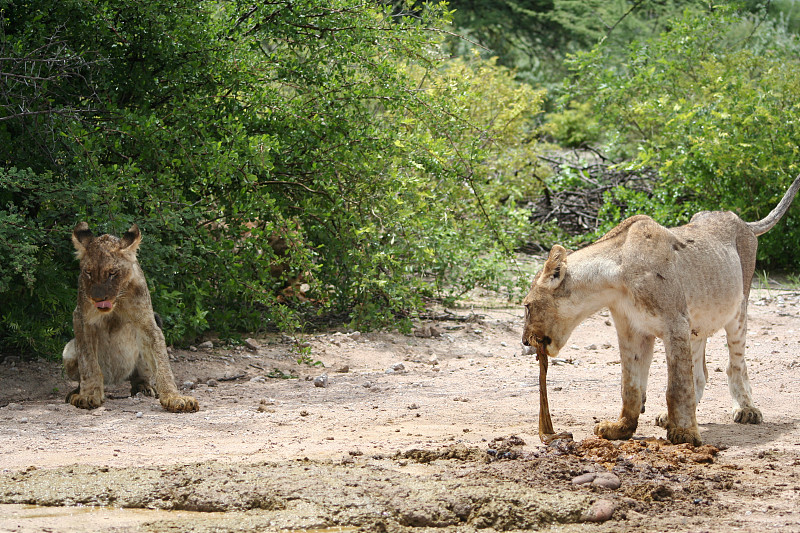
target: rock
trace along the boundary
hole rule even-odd
[[[243,341],[246,348],[251,351],[258,351],[260,347],[260,344],[254,339],[252,338],[248,338]]]
[[[402,373],[406,372],[406,370],[403,364],[404,363],[394,363],[390,368],[386,370],[386,374]]]
[[[429,330],[430,332],[430,336],[433,337],[437,337],[435,338],[441,337],[443,333],[441,329],[434,325],[432,325]]]
[[[604,499],[599,499],[592,504],[590,508],[581,515],[581,520],[588,522],[605,522],[611,518],[616,508],[616,504],[612,501]]]
[[[432,337],[431,328],[429,325],[425,325],[418,328],[416,328],[413,333],[414,336],[422,338],[428,338]]]
[[[191,345],[188,347],[189,351],[193,352],[197,352],[198,350],[197,346]]]
[[[216,387],[220,384],[219,383],[216,379],[209,379],[206,384],[207,384],[208,387]]]
[[[357,331],[355,331],[349,334],[350,341],[351,340],[355,341],[361,338],[361,332]]]
[[[264,383],[266,382],[266,378],[263,376],[256,376],[250,379],[251,384],[252,383]]]
[[[23,417],[19,419],[19,423],[25,424],[28,423],[29,419],[27,417]]]
[[[349,373],[350,371],[349,365],[342,365],[334,370],[335,373]]]
[[[616,490],[621,486],[621,481],[615,474],[608,472],[601,472],[599,473],[593,472],[583,474],[572,479],[572,484],[577,485],[590,484],[595,487]]]
[[[137,417],[135,418],[142,418],[143,416],[143,412],[139,411],[140,412],[136,412],[135,416]]]
[[[195,384],[194,382],[190,381],[184,381],[182,385],[182,388],[186,390],[194,388]]]
[[[590,344],[585,347],[586,350],[594,351],[598,349],[597,345],[595,344]]]
[[[408,406],[409,411],[410,410],[415,410],[420,408],[418,404],[414,403],[413,403]]]
[[[329,386],[329,381],[327,373],[321,375],[314,378],[313,383],[315,387],[325,388]]]
[[[572,479],[572,485],[580,485],[587,484],[593,482],[596,477],[597,477],[597,473],[592,472],[586,473],[578,476]]]
[[[8,404],[7,404],[6,408],[10,410],[22,410],[23,408],[20,404],[14,403],[13,402]]]
[[[597,477],[592,481],[592,485],[596,487],[604,488],[612,490],[616,490],[621,486],[621,482],[619,478],[614,474],[609,472],[605,472],[597,475]]]
[[[213,349],[214,347],[213,342],[209,341],[206,341],[200,344],[196,347],[200,350],[209,351]]]

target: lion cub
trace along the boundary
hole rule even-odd
[[[104,401],[104,383],[113,385],[129,379],[131,386],[131,395],[141,392],[147,395],[157,394],[162,405],[167,411],[186,412],[198,410],[198,403],[193,397],[180,395],[175,384],[168,358],[164,336],[156,321],[146,281],[136,255],[142,237],[135,223],[121,238],[106,234],[95,238],[84,221],[73,229],[72,239],[81,270],[79,281],[77,306],[73,314],[74,338],[65,345],[62,355],[66,374],[71,379],[79,381],[79,387],[68,394],[65,401],[79,408],[90,409],[99,407]]]

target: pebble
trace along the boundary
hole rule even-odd
[[[401,363],[394,363],[390,368],[386,370],[386,374],[400,373],[404,373],[406,371],[405,366]]]
[[[182,385],[182,388],[185,389],[190,389],[194,388],[195,384],[194,382],[190,381],[184,381]]]
[[[601,473],[592,481],[592,485],[596,487],[605,488],[612,490],[616,490],[621,486],[621,482],[619,478],[615,475],[611,473]]]
[[[5,407],[10,410],[22,410],[23,408],[20,404],[14,403],[10,403]]]
[[[243,341],[246,348],[251,351],[258,351],[260,347],[260,344],[254,339],[252,338],[248,338]]]
[[[23,417],[19,419],[19,423],[28,423],[29,419],[27,417]]]
[[[198,350],[196,346],[192,345],[191,345],[188,347],[189,351],[193,352],[197,352]]]
[[[212,350],[214,347],[213,343],[210,341],[206,341],[202,343],[201,343],[196,347],[199,349],[209,351],[207,350]]]
[[[252,378],[251,377],[250,382],[255,383],[264,383],[266,382],[266,378],[263,376],[256,376]]]
[[[596,351],[598,348],[596,344],[590,344],[585,347],[586,350]]]
[[[135,418],[142,418],[143,416],[143,412],[139,411],[140,412],[136,412],[135,416],[137,417]]]
[[[220,384],[219,383],[216,379],[209,379],[206,384],[207,384],[208,387],[216,387]]]
[[[590,508],[583,513],[581,517],[581,521],[594,522],[605,522],[611,518],[616,508],[616,504],[612,501],[604,499],[599,499],[592,504]]]
[[[359,331],[355,331],[349,334],[349,338],[354,341],[358,340],[361,336],[361,332]]]
[[[608,472],[595,473],[594,471],[589,473],[583,474],[572,479],[572,484],[577,485],[592,484],[592,486],[614,490],[618,489],[621,485],[620,479],[612,473]]]
[[[313,381],[315,387],[319,387],[324,388],[328,387],[329,383],[329,381],[327,373],[321,375],[316,377]]]
[[[349,365],[342,365],[334,370],[334,372],[339,373],[348,373],[350,372],[350,368]]]

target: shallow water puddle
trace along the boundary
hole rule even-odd
[[[91,506],[53,507],[19,504],[0,504],[0,531],[19,533],[29,533],[45,531],[58,531],[62,533],[86,533],[112,529],[117,532],[160,530],[157,526],[153,528],[154,522],[167,521],[173,524],[184,522],[196,524],[211,520],[231,517],[231,513],[215,512],[172,511],[148,509]],[[334,527],[318,529],[280,529],[281,533],[340,533],[357,531],[357,527]]]

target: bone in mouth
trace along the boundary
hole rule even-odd
[[[536,357],[539,363],[540,372],[539,377],[540,413],[539,418],[539,435],[540,439],[543,443],[548,444],[554,440],[559,439],[567,439],[572,440],[573,437],[571,433],[565,432],[555,434],[552,422],[547,395],[546,379],[548,366],[548,356],[546,346],[541,343],[536,343]]]

